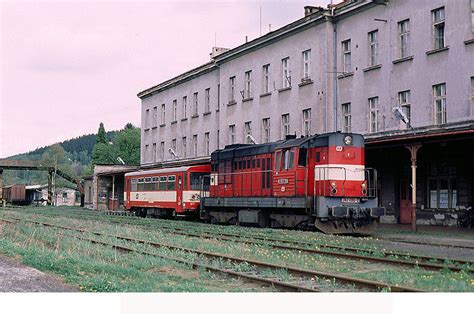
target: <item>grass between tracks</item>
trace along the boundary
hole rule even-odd
[[[170,233],[170,230],[159,228],[164,226],[184,228],[199,232],[210,231],[214,233],[235,233],[246,237],[259,236],[309,242],[316,244],[326,243],[379,250],[376,244],[371,242],[371,238],[349,238],[297,231],[254,229],[235,227],[212,226],[186,222],[165,221],[153,219],[121,218],[98,215],[94,212],[72,208],[43,208],[0,210],[0,215],[27,218],[56,224],[88,229],[104,233],[129,237],[165,244],[218,253],[307,269],[341,274],[398,285],[409,286],[430,291],[474,291],[474,287],[471,283],[473,275],[463,271],[457,273],[444,270],[436,272],[415,268],[403,268],[293,251],[273,249],[265,242],[259,245],[224,241],[218,238],[210,239],[203,239]],[[104,246],[57,235],[63,231],[21,223],[14,225],[3,224],[0,241],[0,251],[13,256],[19,256],[25,264],[63,276],[68,283],[76,284],[84,291],[157,291],[167,292],[226,291],[271,291],[271,288],[263,288],[236,280],[228,279],[203,270],[192,270],[190,266],[164,259],[131,253],[125,254]],[[181,258],[187,261],[199,261],[221,268],[227,268],[238,271],[251,271],[253,267],[245,263],[237,264],[221,260],[208,260],[196,254],[128,242],[110,238],[93,236],[95,238],[159,254]],[[287,281],[293,278],[284,270],[271,271],[264,271],[265,276]],[[330,280],[313,279],[326,290],[337,289],[336,285]],[[130,225],[118,225],[117,222],[130,223]]]

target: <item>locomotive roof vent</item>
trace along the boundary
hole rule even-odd
[[[285,140],[297,139],[296,138],[296,134],[292,135],[286,135]]]

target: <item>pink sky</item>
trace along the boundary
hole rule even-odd
[[[217,46],[232,48],[242,44],[247,34],[250,40],[259,36],[259,8],[262,7],[262,35],[268,31],[268,24],[272,25],[273,30],[304,16],[304,5],[326,5],[330,0],[246,1],[115,1],[108,0],[84,1],[0,1],[0,158],[23,152],[85,134],[97,132],[99,122],[104,122],[106,130],[120,129],[129,121],[138,127],[140,120],[140,100],[136,97],[137,93],[192,68],[209,61],[209,54],[217,36]]]

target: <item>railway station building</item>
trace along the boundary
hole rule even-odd
[[[366,138],[366,165],[377,169],[379,174],[378,189],[379,202],[387,211],[384,222],[409,223],[412,194],[412,169],[416,172],[416,203],[418,224],[452,225],[456,223],[457,215],[473,203],[474,189],[474,0],[358,0],[348,0],[325,8],[305,6],[303,18],[232,49],[213,47],[209,62],[143,91],[137,95],[141,100],[141,168],[156,167],[181,161],[207,162],[211,152],[230,144],[255,142],[262,143],[280,140],[287,135],[305,136],[335,131],[361,133]]]

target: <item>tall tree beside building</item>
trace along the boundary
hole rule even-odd
[[[120,131],[116,134],[111,143],[107,142],[107,139],[104,143],[102,138],[106,138],[106,134],[102,123],[101,123],[97,137],[97,142],[94,147],[93,151],[92,160],[93,164],[119,164],[119,157],[128,165],[140,165],[140,129],[135,127],[130,123],[126,124],[123,130]]]
[[[98,132],[96,140],[96,143],[107,143],[107,135],[104,126],[105,125],[101,122],[99,126]]]

